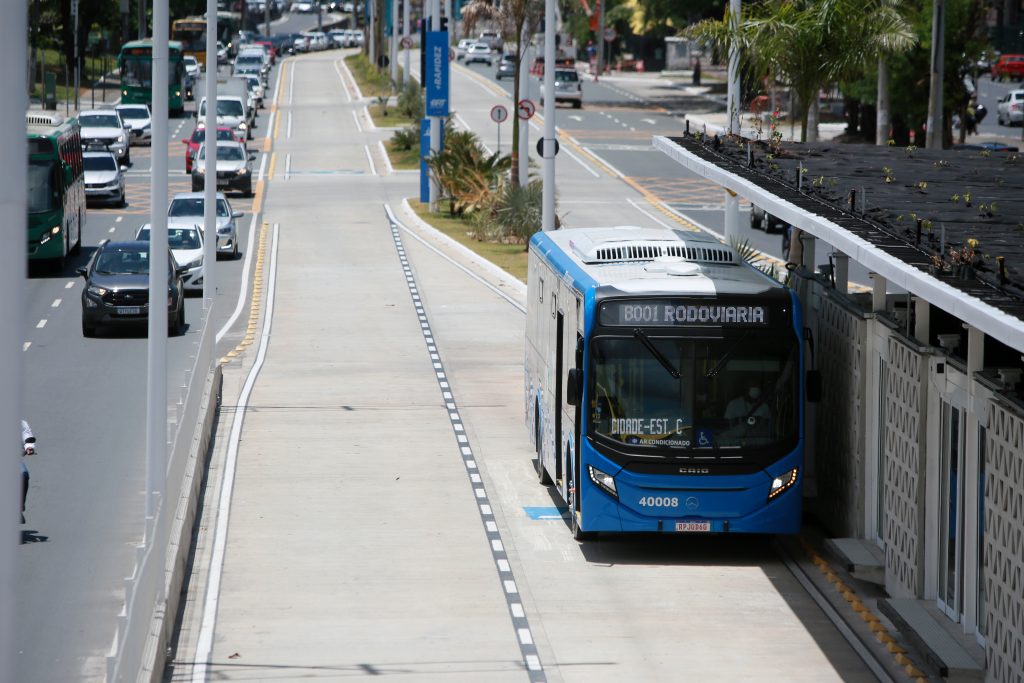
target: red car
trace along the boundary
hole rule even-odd
[[[205,136],[205,127],[197,127],[190,137],[182,139],[182,143],[186,145],[185,160],[185,167],[186,173],[191,173],[193,160],[198,151],[200,144],[204,142]],[[223,127],[217,127],[217,139],[223,141],[236,141],[244,143],[246,142],[234,136],[231,128]]]
[[[1003,80],[1007,78],[1015,80],[1020,80],[1024,79],[1024,54],[1004,54],[999,57],[997,62],[992,65],[991,74],[993,81]]]

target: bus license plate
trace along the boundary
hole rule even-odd
[[[711,532],[711,525],[710,521],[692,521],[690,522],[676,522],[675,529],[678,532]]]
[[[140,307],[117,307],[117,313],[121,315],[138,315],[142,312]]]

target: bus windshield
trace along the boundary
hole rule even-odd
[[[134,56],[122,57],[120,66],[121,72],[122,85],[127,86],[152,88],[152,61],[149,55],[144,56]],[[179,70],[183,70],[183,63],[179,55],[170,55],[168,65],[169,85],[172,86],[177,82]]]
[[[794,447],[798,433],[798,350],[791,336],[773,340],[751,331],[720,338],[690,338],[651,336],[639,331],[631,337],[596,337],[592,346],[592,380],[588,391],[591,432],[621,445],[696,450],[757,449]]]
[[[28,213],[39,213],[53,210],[59,206],[59,190],[55,180],[56,163],[52,161],[42,161],[30,160],[28,168]]]

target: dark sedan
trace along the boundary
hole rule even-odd
[[[116,242],[104,241],[99,247],[88,265],[76,270],[86,281],[82,296],[82,330],[85,337],[95,336],[100,326],[140,325],[148,322],[149,294],[150,243],[143,241],[128,241]],[[183,268],[178,267],[168,249],[168,332],[175,337],[183,332],[185,325],[184,287],[182,281]]]

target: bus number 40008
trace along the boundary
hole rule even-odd
[[[678,497],[658,497],[648,496],[639,498],[639,505],[643,507],[678,507],[679,503]]]

